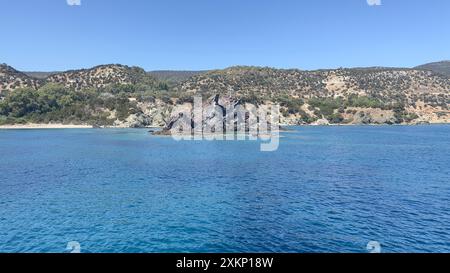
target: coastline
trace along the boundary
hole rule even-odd
[[[0,130],[17,130],[21,129],[25,130],[30,129],[91,129],[94,127],[90,125],[86,125],[62,124],[16,124],[14,125],[0,125]]]
[[[97,127],[90,125],[61,124],[57,123],[53,124],[33,124],[22,124],[4,125],[0,125],[0,130],[21,130],[44,129],[92,129]],[[319,125],[315,124],[293,125],[286,124],[280,125],[286,128],[285,129],[279,132],[287,132],[291,131],[287,128],[294,126],[304,127],[341,127],[364,126],[372,127],[387,126],[419,126],[442,125],[449,125],[450,123],[413,123],[409,124],[390,124],[392,125],[384,124],[335,124]],[[108,126],[99,128],[108,128],[125,129],[130,127],[116,126]],[[160,129],[163,127],[152,126],[147,127],[143,127],[141,128],[154,129]]]

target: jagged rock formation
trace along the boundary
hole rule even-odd
[[[172,113],[166,125],[162,131],[156,134],[169,134],[176,131],[185,134],[193,134],[195,130],[201,134],[204,132],[214,133],[219,132],[227,133],[227,121],[235,118],[235,114],[240,105],[242,108],[241,102],[230,97],[221,97],[217,95],[210,98],[201,105],[201,108],[196,114],[192,104],[185,104],[175,109]],[[201,115],[201,117],[195,117],[195,115]],[[245,124],[245,119],[241,121]]]
[[[175,109],[163,130],[154,134],[161,135],[177,134],[178,133],[186,135],[196,134],[200,135],[217,134],[250,133],[257,135],[264,129],[264,133],[270,132],[273,128],[272,123],[279,131],[279,120],[276,120],[278,113],[271,111],[271,107],[267,105],[263,105],[257,106],[244,103],[237,99],[227,96],[222,96],[218,95],[211,97],[201,104],[201,108],[195,109],[192,104],[187,103]],[[259,110],[269,114],[263,117],[259,115]],[[261,124],[265,124],[263,129],[262,130]]]

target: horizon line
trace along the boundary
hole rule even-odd
[[[437,63],[450,62],[450,59],[446,60],[445,60],[427,62],[425,63],[410,67],[404,66],[384,66],[380,65],[364,66],[354,66],[346,67],[342,66],[334,67],[311,69],[304,69],[297,67],[284,67],[265,65],[244,65],[242,64],[226,66],[227,67],[204,69],[152,69],[148,70],[143,67],[138,65],[134,65],[119,63],[109,63],[101,64],[90,66],[86,66],[79,68],[71,68],[63,70],[36,70],[20,69],[10,64],[4,62],[0,62],[0,63],[11,67],[18,71],[26,73],[57,73],[69,71],[88,70],[97,67],[101,66],[116,65],[121,65],[131,67],[138,67],[143,69],[147,72],[204,72],[218,70],[224,70],[229,68],[238,67],[249,67],[268,68],[284,70],[290,70],[313,71],[327,70],[350,69],[359,69],[376,68],[399,69],[413,69],[423,65]]]

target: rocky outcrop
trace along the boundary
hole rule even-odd
[[[262,122],[266,122],[268,132],[272,129],[271,122],[272,120],[270,114],[265,118],[258,117],[258,109],[264,109],[265,113],[269,111],[268,106],[256,106],[244,103],[238,99],[228,96],[215,95],[204,102],[199,109],[195,108],[193,104],[185,104],[175,109],[163,130],[156,133],[164,135],[176,133],[185,134],[192,134],[196,133],[203,134],[226,134],[240,132],[258,132],[258,127]]]

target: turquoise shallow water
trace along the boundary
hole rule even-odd
[[[144,129],[0,131],[0,252],[65,252],[68,241],[79,241],[83,252],[365,252],[368,241],[380,241],[383,252],[450,252],[450,126],[385,127],[300,127],[291,132],[283,133],[279,150],[271,153],[262,153],[258,142],[177,142],[167,137],[153,137]]]

